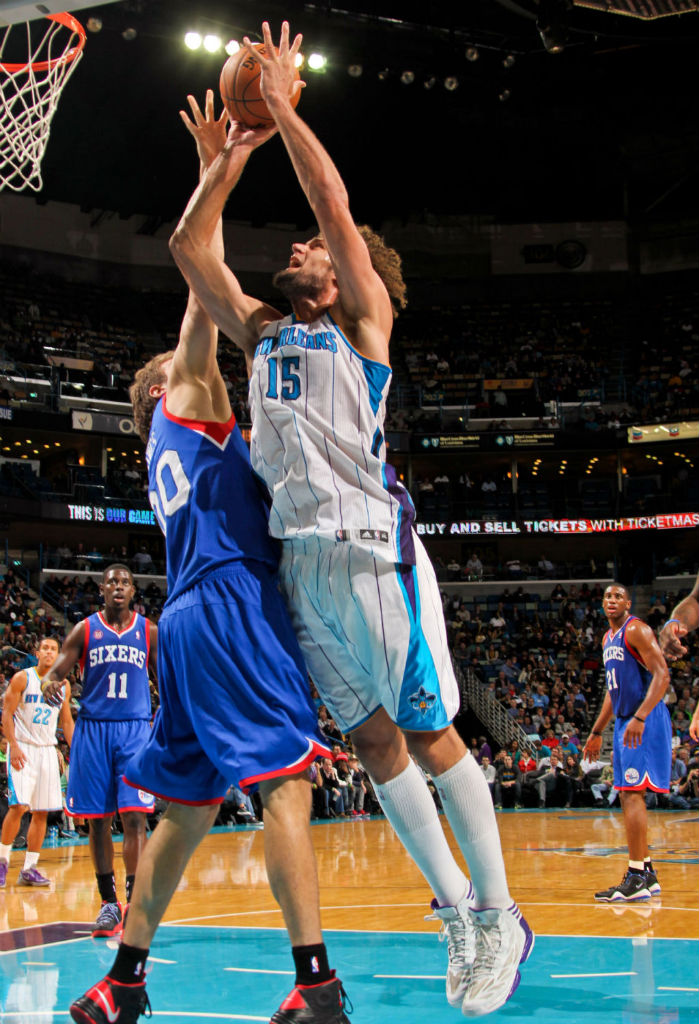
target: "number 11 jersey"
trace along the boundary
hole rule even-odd
[[[100,611],[85,619],[85,635],[83,653],[79,663],[82,677],[82,693],[80,697],[80,718],[96,720],[134,720],[151,718],[151,707],[148,672],[150,643],[149,622],[141,615],[133,611],[131,620],[121,632],[108,624]]]

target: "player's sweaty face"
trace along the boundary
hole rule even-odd
[[[133,595],[135,589],[130,577],[125,571],[116,571],[108,574],[102,585],[102,590],[106,601],[119,601],[124,600],[128,602]]]
[[[615,615],[627,609],[630,602],[624,589],[617,587],[609,587],[605,592],[603,600],[603,608],[606,615]]]

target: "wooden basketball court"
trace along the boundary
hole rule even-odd
[[[623,821],[619,811],[506,811],[498,815],[511,890],[538,938],[514,998],[492,1018],[519,1020],[591,1022],[604,1013],[606,1024],[630,1020],[699,1022],[699,848],[696,813],[650,813],[650,842],[663,894],[646,902],[621,906],[595,905],[592,893],[622,878],[626,861]],[[154,943],[148,987],[156,1020],[267,1020],[293,983],[293,968],[280,913],[267,888],[260,829],[215,829],[197,850]],[[443,997],[446,947],[438,941],[438,922],[426,921],[431,893],[384,819],[320,822],[312,828],[319,869],[324,928],[331,957],[354,1005],[353,1022],[442,1022],[461,1018]],[[109,970],[116,942],[91,939],[88,928],[99,906],[87,845],[84,841],[43,850],[40,867],[53,881],[49,890],[20,888],[14,885],[24,854],[14,851],[6,890],[0,892],[2,1021],[66,1021],[69,1001]],[[117,863],[119,889],[123,892],[123,866]]]

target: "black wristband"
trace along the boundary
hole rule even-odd
[[[592,730],[591,735],[595,736],[600,737],[603,735],[601,732]]]
[[[644,724],[645,724],[645,719],[641,718],[638,716],[634,714],[632,717],[636,720]]]

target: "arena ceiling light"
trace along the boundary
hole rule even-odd
[[[203,41],[200,33],[194,31],[190,31],[185,34],[184,39],[185,46],[192,51],[198,50],[201,46]]]
[[[363,70],[363,66],[360,64],[350,64],[347,70],[350,77],[357,78],[361,77]]]
[[[218,36],[214,34],[207,34],[203,39],[203,48],[208,52],[213,54],[220,51],[222,47],[222,39]]]
[[[326,67],[328,62],[326,57],[320,53],[314,52],[309,55],[306,62],[308,69],[317,72],[323,71]]]
[[[231,56],[240,51],[240,43],[236,40],[231,39],[227,42],[225,47],[225,51],[228,56]]]

